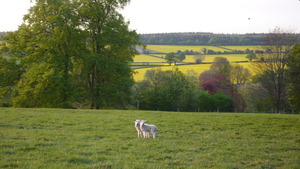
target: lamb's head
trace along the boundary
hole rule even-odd
[[[140,121],[142,120],[134,120],[135,124],[135,127],[140,126]]]
[[[141,127],[146,123],[144,122],[148,122],[145,120],[140,120],[140,125]]]

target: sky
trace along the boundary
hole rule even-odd
[[[287,30],[291,30],[298,33],[300,32],[300,0],[131,0],[130,4],[120,11],[124,16],[126,20],[130,22],[130,29],[135,30],[139,33],[160,33],[183,32],[201,32],[224,33],[236,33],[240,34],[247,33],[268,33],[277,26]],[[21,23],[23,15],[27,13],[30,6],[35,5],[29,0],[0,0],[0,31],[15,31]]]

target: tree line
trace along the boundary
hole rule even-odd
[[[252,112],[275,113],[300,113],[300,106],[299,102],[300,98],[299,80],[300,74],[300,44],[294,44],[295,37],[291,39],[282,33],[280,29],[275,29],[273,35],[269,37],[267,43],[269,43],[268,50],[273,51],[267,55],[257,55],[258,59],[263,56],[268,59],[251,63],[256,75],[254,75],[246,68],[238,64],[231,64],[225,57],[216,57],[208,70],[203,72],[199,75],[191,70],[184,74],[176,67],[171,71],[163,71],[159,68],[146,71],[144,80],[133,85],[133,101],[138,102],[138,109],[173,111],[187,111],[218,112]],[[286,45],[290,42],[290,46]]]
[[[222,57],[216,57],[213,64],[211,65],[210,69],[198,75],[194,71],[190,70],[187,74],[182,73],[176,66],[172,71],[162,71],[160,68],[148,70],[145,75],[145,80],[134,85],[133,95],[136,101],[138,101],[140,109],[171,111],[191,111],[220,112],[245,111],[245,103],[241,100],[243,100],[237,89],[237,83],[244,83],[250,80],[250,71],[247,69],[239,65],[231,65],[227,59]],[[244,72],[243,75],[235,76],[242,72]]]
[[[262,33],[258,34],[219,34],[200,32],[191,32],[189,33],[168,33],[146,34],[141,34],[141,41],[143,44],[154,45],[185,45],[204,46],[202,45],[214,46],[218,45],[219,46],[223,46],[246,45],[264,45],[266,37],[269,35],[267,34]],[[297,39],[296,43],[300,43],[300,39]],[[294,34],[289,34],[289,36],[294,36]]]

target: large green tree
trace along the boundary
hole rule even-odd
[[[289,55],[288,62],[287,61],[288,70],[287,75],[288,73],[288,91],[290,100],[293,107],[299,114],[300,110],[300,44],[296,44],[292,49]]]
[[[284,31],[278,27],[269,33],[265,41],[265,45],[261,47],[269,52],[267,54],[258,56],[259,58],[263,57],[265,61],[261,62],[253,62],[252,64],[257,77],[256,76],[256,81],[261,84],[261,85],[267,92],[269,98],[271,98],[273,107],[273,112],[277,113],[285,111],[288,111],[289,107],[288,103],[287,86],[287,75],[286,71],[288,67],[287,66],[288,55],[294,45],[298,35],[292,33],[287,31]]]
[[[80,46],[84,40],[80,39],[81,31],[79,28],[79,20],[74,9],[74,5],[71,1],[57,0],[36,0],[36,4],[30,9],[28,14],[24,16],[24,24],[21,25],[17,31],[8,34],[8,40],[7,44],[9,49],[8,53],[10,57],[15,58],[16,62],[22,66],[25,71],[16,87],[17,91],[16,95],[13,98],[14,106],[29,107],[60,107],[67,108],[71,106],[73,89],[70,78],[72,74],[73,66],[74,61],[80,56]]]
[[[10,106],[11,104],[11,100],[8,98],[13,94],[14,90],[14,87],[20,78],[21,75],[23,71],[20,65],[16,64],[15,60],[8,58],[10,57],[4,56],[0,56],[0,100],[0,106]]]
[[[175,67],[177,62],[182,62],[186,57],[184,53],[178,53],[170,52],[172,53],[167,53],[164,58],[165,58],[166,62],[170,65],[173,63],[174,63]]]
[[[133,84],[132,71],[129,66],[129,62],[132,61],[133,56],[136,54],[135,46],[139,44],[139,35],[134,31],[128,29],[129,23],[124,21],[123,16],[118,11],[118,9],[123,8],[130,0],[111,0],[107,1],[99,0],[78,0],[78,13],[81,21],[81,25],[87,36],[86,43],[86,49],[88,50],[83,60],[82,75],[84,78],[83,84],[86,97],[82,98],[89,102],[90,108],[111,107],[122,107],[127,102],[131,87]]]
[[[10,33],[6,36],[7,41],[5,54],[22,70],[22,74],[14,86],[15,92],[11,95],[14,106],[23,107],[58,107],[67,108],[77,106],[83,107],[100,108],[101,106],[112,107],[124,107],[129,97],[131,86],[133,85],[132,72],[129,66],[129,62],[136,53],[135,46],[139,44],[139,36],[135,31],[131,31],[128,27],[129,23],[124,21],[123,16],[117,11],[127,4],[130,0],[111,0],[107,1],[97,0],[35,0],[36,4],[30,9],[28,14],[24,16],[24,22],[17,31]]]
[[[212,71],[216,73],[220,73],[225,75],[228,78],[230,76],[230,72],[231,66],[227,58],[221,57],[215,57],[214,62],[211,64],[210,69]]]
[[[170,111],[185,110],[187,104],[188,104],[190,96],[189,94],[191,89],[193,89],[193,85],[192,80],[186,77],[182,72],[176,68],[171,71],[163,71],[160,69],[152,69],[147,71],[145,75],[145,79],[141,82],[136,84],[136,98],[140,103],[140,107],[141,109]]]

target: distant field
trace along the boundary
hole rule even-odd
[[[207,62],[213,62],[215,57],[224,57],[228,59],[230,61],[228,62],[244,61],[248,61],[248,59],[246,57],[247,54],[226,54],[222,55],[203,55],[205,56],[204,63]],[[142,55],[136,55],[134,59],[134,62],[166,62],[165,59],[161,58],[157,58],[146,55],[140,54]],[[194,63],[195,62],[194,55],[186,55],[186,59],[182,61],[185,62],[190,62]],[[156,54],[156,56],[164,57],[164,55],[159,54],[161,55]]]
[[[147,49],[153,50],[159,52],[165,53],[176,52],[179,50],[183,51],[187,50],[191,50],[199,52],[201,52],[203,48],[204,48],[216,51],[217,52],[222,51],[220,52],[235,50],[240,50],[245,51],[246,49],[253,50],[262,50],[261,46],[219,46],[221,47],[213,46],[185,46],[167,45],[147,45]]]
[[[151,69],[153,68],[148,68],[146,67],[158,65],[162,65],[164,66],[159,69],[166,70],[171,70],[175,67],[172,65],[173,66],[168,66],[164,59],[152,57],[147,55],[138,55],[134,57],[134,62],[131,64],[134,69],[135,72],[134,77],[135,81],[140,81],[144,79],[144,75],[147,70]],[[247,61],[249,60],[247,59],[246,58],[246,54],[226,54],[224,55],[206,55],[204,61],[202,62],[205,64],[190,65],[180,65],[180,62],[178,65],[179,70],[180,70],[185,73],[189,70],[193,70],[195,72],[199,75],[204,71],[209,69],[209,68],[211,64],[206,64],[204,63],[208,63],[213,62],[215,57],[223,57],[227,58],[230,62]],[[182,63],[193,63],[195,62],[194,55],[186,55],[186,59],[182,61],[184,62]],[[246,68],[250,68],[250,63],[246,62],[247,63],[238,63],[244,66]],[[159,56],[164,56],[162,55],[156,55]],[[136,65],[141,65],[139,66],[134,66]]]
[[[261,46],[220,46],[222,47],[234,50],[240,50],[245,51],[246,49],[253,50],[262,50]]]
[[[189,70],[193,70],[194,71],[198,74],[199,74],[204,71],[209,69],[209,68],[211,64],[201,64],[197,65],[190,65],[178,66],[179,70],[185,73]],[[144,78],[145,72],[148,70],[154,69],[152,68],[145,68],[143,69],[137,69],[133,71],[137,72],[134,74],[134,77],[135,81],[142,81]],[[174,68],[174,66],[163,66],[165,67],[160,67],[158,68],[164,71],[169,70],[173,70]]]
[[[140,54],[141,55],[136,55],[134,58],[134,62],[165,62],[165,59],[161,58],[152,57],[148,55]]]
[[[205,58],[203,62],[213,62],[216,56],[217,57],[223,57],[227,58],[229,62],[244,61],[248,61],[248,59],[246,57],[247,54],[225,54],[223,55],[205,55]]]
[[[196,64],[194,65],[177,65],[180,71],[181,71],[186,74],[188,71],[189,70],[193,70],[198,76],[204,71],[209,69],[211,65],[212,64]],[[148,69],[149,70],[154,68],[144,68],[142,69],[137,69],[133,71],[137,72],[134,74],[134,80],[137,81],[142,81],[144,78],[145,73]],[[248,68],[251,72],[251,63],[247,62],[245,63],[233,63],[236,64],[242,65],[244,68]],[[158,68],[164,71],[169,70],[173,70],[174,68],[174,66],[163,66],[165,67],[160,67]]]
[[[257,168],[298,169],[300,165],[299,159],[300,145],[300,115],[235,113],[197,113],[177,112],[106,110],[74,110],[52,109],[26,109],[0,108],[0,168],[29,168],[33,169],[44,168],[81,168],[85,169],[92,168],[200,168]],[[137,138],[137,133],[134,127],[134,119],[144,119],[157,126],[159,131],[156,141],[152,139]]]
[[[185,73],[189,70],[193,70],[195,72],[199,75],[204,71],[209,69],[210,63],[214,61],[215,57],[224,57],[228,59],[232,64],[239,64],[243,66],[253,72],[251,68],[251,63],[249,63],[247,57],[246,59],[247,54],[221,54],[217,55],[205,55],[205,59],[203,60],[203,64],[193,65],[180,65],[180,62],[178,65],[179,70]],[[218,47],[212,46],[187,46],[165,45],[148,45],[147,48],[155,51],[163,53],[176,52],[179,50],[183,51],[187,50],[191,50],[200,52],[204,48],[210,49],[216,51],[220,51],[241,50],[243,51],[247,49],[254,50],[261,50],[261,46],[222,46]],[[148,67],[150,66],[161,65],[160,69],[165,70],[172,70],[175,66],[168,66],[168,65],[163,58],[157,58],[145,55],[137,55],[134,59],[132,66],[135,70],[134,78],[136,81],[140,81],[144,79],[144,75],[147,70],[152,69]],[[182,63],[195,63],[194,55],[186,55],[186,59]],[[164,54],[155,54],[155,56],[164,57]],[[143,66],[134,66],[140,64],[141,64],[142,61]],[[237,62],[244,62],[242,63],[235,63]]]
[[[230,51],[228,50],[212,46],[183,46],[167,45],[147,45],[147,47],[145,48],[159,52],[165,53],[176,52],[179,50],[183,51],[187,50],[191,50],[199,52],[204,48],[210,49],[216,51]]]

